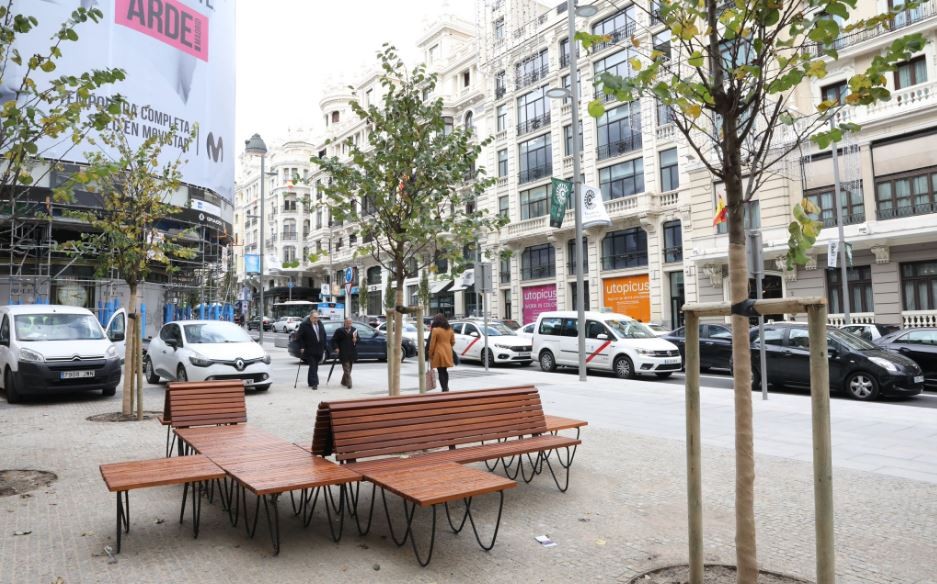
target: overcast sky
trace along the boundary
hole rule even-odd
[[[399,48],[410,65],[415,64],[415,46],[427,23],[446,10],[474,23],[475,0],[350,0],[340,1],[308,0],[237,0],[237,145],[241,151],[245,140],[258,131],[269,145],[286,135],[287,128],[321,128],[318,103],[324,89],[334,81],[351,81],[363,68],[377,64],[375,54],[384,42],[390,42]]]

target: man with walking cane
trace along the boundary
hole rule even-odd
[[[336,330],[333,336],[332,342],[338,353],[338,358],[342,365],[343,373],[341,384],[349,389],[353,388],[351,377],[352,365],[357,358],[357,352],[356,345],[358,341],[358,336],[357,331],[353,328],[352,318],[345,318],[343,327]]]
[[[319,382],[318,375],[318,366],[326,352],[327,334],[324,325],[319,319],[318,310],[313,310],[307,318],[303,320],[298,329],[298,338],[301,348],[301,359],[308,364],[307,385],[317,391]]]

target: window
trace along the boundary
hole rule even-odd
[[[612,232],[606,235],[602,243],[602,268],[607,270],[612,269],[621,269],[647,266],[648,262],[647,243],[647,234],[642,228],[633,228]]]
[[[562,331],[563,319],[556,317],[546,317],[541,320],[538,332],[543,335],[560,335]]]
[[[317,208],[316,213],[316,229],[321,229],[323,224],[322,217],[322,210]]]
[[[526,280],[555,277],[555,248],[550,244],[543,244],[543,245],[528,247],[522,253],[522,262],[521,279]]]
[[[567,260],[568,274],[573,275],[576,273],[576,255],[575,238],[568,240],[567,247]],[[587,237],[582,237],[583,257],[583,269],[584,275],[588,268],[588,244]]]
[[[509,198],[508,194],[500,197],[498,201],[499,205],[498,216],[510,219]]]
[[[671,57],[671,38],[672,34],[670,29],[666,29],[658,33],[653,36],[653,49],[663,54],[663,57],[670,61]]]
[[[782,345],[784,333],[782,329],[766,326],[764,329],[764,339],[766,345],[778,346]],[[751,333],[752,347],[759,346],[759,333],[755,331]]]
[[[517,99],[517,134],[520,135],[540,129],[549,127],[550,117],[549,104],[545,92],[548,87],[544,86],[534,90],[522,96]]]
[[[847,270],[848,284],[848,292],[851,312],[874,312],[871,271],[870,266],[856,266]],[[829,312],[833,314],[843,313],[841,269],[827,269],[827,291],[829,302]]]
[[[907,87],[926,82],[927,80],[926,61],[924,56],[918,56],[906,62],[898,64],[894,73],[895,89],[899,90]]]
[[[821,88],[821,101],[829,101],[834,102],[839,105],[845,105],[845,98],[848,93],[848,85],[846,80],[825,86]]]
[[[446,136],[450,135],[452,133],[454,126],[454,119],[450,116],[443,117],[444,124],[443,135]]]
[[[851,191],[841,188],[840,195],[840,212],[844,214],[843,221],[844,225],[865,222],[864,201],[861,186]],[[831,227],[837,225],[834,201],[834,191],[831,186],[806,192],[805,197],[816,205],[820,209],[819,220],[823,222],[825,227]]]
[[[331,121],[334,125],[334,123],[338,123],[340,119],[340,112],[338,111],[334,111],[332,112],[331,113]]]
[[[503,318],[508,319],[512,319],[512,297],[511,290],[507,289],[502,292],[503,296]]]
[[[734,40],[725,40],[720,42],[719,50],[722,57],[722,67],[728,72],[734,71],[738,66],[750,64],[754,55],[750,42],[744,39],[738,37]]]
[[[438,55],[439,49],[439,44],[430,47],[428,53],[428,61],[432,64],[435,60]]]
[[[506,177],[508,173],[508,153],[507,149],[498,150],[497,157],[498,177]]]
[[[930,330],[914,330],[916,331],[911,331],[895,339],[896,342],[907,344],[914,344],[937,345],[937,332]]]
[[[471,76],[470,71],[464,71],[462,74],[463,87],[469,87],[471,84]]]
[[[657,125],[662,126],[673,123],[674,113],[672,106],[657,101]]]
[[[598,339],[600,335],[606,335],[607,340],[615,337],[610,334],[607,328],[603,323],[591,320],[587,320],[586,337],[592,339]]]
[[[760,202],[757,200],[753,200],[743,204],[744,210],[744,228],[747,230],[757,229],[761,227],[760,218]],[[726,234],[728,227],[728,221],[718,224],[717,229],[717,234]]]
[[[668,263],[683,261],[682,242],[682,226],[680,220],[665,222],[663,225],[664,249],[664,261]]]
[[[284,221],[283,226],[282,240],[286,241],[295,241],[297,238],[296,225],[296,221],[291,219]]]
[[[437,273],[442,274],[448,272],[448,260],[444,256],[437,254],[434,263],[436,267]]]
[[[932,213],[937,212],[937,167],[926,168],[876,179],[876,196],[877,214],[879,219],[886,219]]]
[[[603,200],[611,200],[644,192],[643,163],[642,157],[633,160],[622,162],[609,167],[599,169],[600,188],[603,195]]]
[[[296,248],[292,246],[287,246],[283,248],[283,262],[286,263],[291,262],[296,259]]]
[[[496,122],[497,120],[497,131],[502,131],[506,130],[507,124],[507,106],[504,104],[502,104],[497,107]]]
[[[608,46],[618,43],[624,39],[630,38],[634,33],[635,29],[637,8],[632,4],[625,9],[592,25],[592,34],[597,35],[608,35],[611,37],[609,41],[597,44],[594,49],[596,52]]]
[[[564,126],[564,156],[571,156],[574,151],[574,146],[572,136],[572,124]],[[580,122],[579,140],[580,148],[583,143],[582,125]]]
[[[569,43],[569,39],[568,37],[561,40],[559,45],[560,51],[560,67],[569,67],[570,52]],[[577,61],[581,53],[579,49],[579,44],[577,41],[576,46],[576,55]]]
[[[468,131],[474,132],[475,129],[474,124],[474,113],[470,111],[465,114],[464,121],[464,128]]]
[[[899,28],[913,24],[932,14],[924,10],[924,6],[920,5],[914,8],[904,10],[897,14],[893,20],[893,28]],[[890,10],[899,9],[907,3],[900,0],[889,0],[888,4]]]
[[[495,98],[499,99],[505,95],[506,91],[506,72],[502,70],[495,74]]]
[[[583,95],[582,90],[582,80],[581,71],[577,71],[577,83],[576,94],[581,100]],[[563,75],[561,80],[563,88],[569,91],[572,96],[570,77],[570,75],[566,74],[568,75]],[[566,96],[563,100],[563,104],[567,104],[571,103],[571,98]]]
[[[515,65],[516,87],[521,88],[531,84],[546,76],[549,70],[548,57],[548,50],[543,48],[540,52],[523,60]]]
[[[502,257],[500,260],[499,269],[499,278],[501,284],[505,284],[510,283],[511,277],[511,272],[510,259]]]
[[[937,261],[922,262],[902,264],[901,269],[902,297],[904,310],[937,310]]]
[[[552,151],[549,133],[519,144],[519,182],[524,183],[548,176],[552,171]]]
[[[574,281],[569,284],[570,292],[570,305],[572,310],[578,310],[578,300],[576,291],[577,289],[577,283]],[[586,311],[590,310],[590,306],[589,285],[588,281],[584,281],[583,290],[583,304]]]
[[[520,192],[520,200],[521,220],[525,220],[547,215],[549,211],[548,191],[548,187],[545,185]]]
[[[496,42],[503,41],[505,36],[505,20],[503,16],[493,22],[493,28],[494,38]]]
[[[665,192],[675,190],[679,187],[679,179],[677,153],[677,149],[673,148],[659,153],[660,164],[661,192]]]
[[[617,107],[604,113],[597,121],[597,159],[603,160],[642,148],[642,143],[640,106],[638,100]]]
[[[608,73],[625,78],[631,77],[633,73],[628,61],[632,56],[630,49],[624,49],[594,63],[594,74],[597,81],[603,73]],[[600,91],[596,93],[596,98],[604,98],[608,102],[611,98],[607,97]]]
[[[367,283],[368,285],[372,285],[381,284],[381,270],[380,266],[375,266],[368,269],[366,273]]]

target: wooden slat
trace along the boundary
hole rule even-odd
[[[548,431],[552,432],[562,430],[579,428],[588,425],[588,422],[581,420],[575,419],[552,415],[545,415],[545,423]]]
[[[391,466],[369,471],[365,476],[368,480],[402,497],[415,502],[423,507],[451,501],[493,493],[517,486],[516,482],[501,476],[453,463],[422,464],[419,468],[409,464],[398,467]]]
[[[241,423],[247,421],[243,382],[238,380],[223,381],[172,383],[167,391],[170,418],[174,427],[180,428],[224,424]]]
[[[223,478],[226,473],[206,456],[187,456],[102,464],[99,468],[106,485],[111,492],[216,479]]]

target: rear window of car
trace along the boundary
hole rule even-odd
[[[546,335],[560,335],[562,331],[562,327],[563,319],[558,317],[547,317],[542,319],[539,328],[539,334]]]

